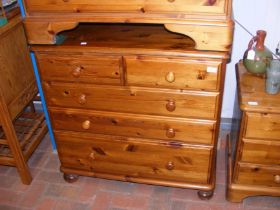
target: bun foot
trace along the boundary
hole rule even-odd
[[[63,176],[65,181],[69,183],[73,183],[77,181],[79,177],[78,175],[72,174],[65,174],[64,172],[64,176]]]
[[[211,199],[214,193],[214,191],[198,191],[198,197],[202,200],[207,200]]]

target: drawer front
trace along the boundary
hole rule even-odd
[[[56,139],[59,157],[63,167],[73,169],[115,175],[122,175],[128,177],[175,181],[183,181],[189,183],[208,183],[209,177],[209,173],[211,170],[211,163],[212,149],[205,147],[192,147],[188,146],[176,147],[171,147],[161,144],[144,140],[140,141],[133,139],[120,140],[113,136],[104,136],[86,135],[83,133],[77,133],[55,132]]]
[[[244,135],[245,138],[253,138],[280,140],[280,114],[272,114],[252,113],[246,113],[246,129]]]
[[[244,164],[240,163],[238,169],[239,171],[237,179],[237,182],[241,184],[246,184],[246,185],[250,184],[255,185],[262,185],[267,186],[280,187],[280,167],[273,166],[269,167],[270,166],[264,166],[249,164]]]
[[[50,108],[49,111],[52,121],[52,125],[55,130],[64,130],[82,132],[87,132],[101,134],[124,136],[130,137],[147,138],[169,140],[171,145],[175,140],[207,144],[212,144],[215,136],[216,123],[213,121],[192,120],[181,118],[158,117],[154,116],[129,114],[108,112],[100,112],[85,110]]]
[[[28,12],[67,12],[67,13],[71,12],[75,13],[78,11],[79,13],[88,12],[123,12],[146,13],[144,14],[151,13],[159,12],[178,13],[178,12],[185,13],[192,13],[226,14],[226,7],[228,3],[228,0],[218,0],[214,1],[206,0],[179,0],[173,1],[169,0],[120,0],[116,1],[108,0],[73,0],[69,1],[53,0],[26,0],[25,3]]]
[[[160,87],[184,89],[209,90],[219,90],[220,84],[220,66],[221,62],[213,61],[204,61],[192,59],[193,60],[183,59],[178,59],[162,57],[161,58],[157,57],[127,56],[125,59],[127,76],[126,81],[128,85],[133,85],[155,87]]]
[[[109,56],[105,56],[81,55],[77,55],[73,54],[69,55],[38,54],[36,54],[38,64],[42,81],[43,80],[52,81],[60,81],[79,82],[99,84],[121,84],[122,73],[120,65],[120,57]]]
[[[185,117],[199,118],[216,119],[218,111],[219,95],[218,93],[186,91],[145,88],[129,87],[98,86],[73,84],[67,83],[43,82],[43,85],[48,105],[52,106],[68,107],[112,111],[148,114]]]
[[[242,146],[242,153],[241,160],[244,162],[248,162],[262,164],[272,164],[279,165],[280,167],[280,142],[276,141],[257,140],[253,140],[243,139]]]

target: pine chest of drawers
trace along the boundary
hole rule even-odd
[[[45,96],[57,145],[62,171],[66,180],[75,181],[78,175],[82,175],[136,182],[197,189],[201,198],[210,198],[215,187],[216,147],[218,138],[226,62],[229,58],[232,40],[231,1],[227,0],[145,1],[107,1],[34,1],[25,1],[27,15],[25,25],[29,43],[33,44],[32,49],[35,53]],[[65,38],[63,44],[51,45],[39,45],[58,43]],[[69,29],[73,29],[67,32],[60,32]]]
[[[265,93],[265,80],[247,73],[242,63],[237,64],[237,77],[239,88],[239,103],[242,115],[239,138],[236,144],[233,140],[235,146],[230,152],[232,153],[235,160],[233,163],[230,158],[229,171],[229,180],[227,196],[228,200],[235,202],[240,202],[245,198],[249,196],[260,195],[280,196],[280,110],[280,95],[270,95]]]

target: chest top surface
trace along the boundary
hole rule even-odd
[[[242,63],[238,63],[236,67],[237,71],[237,78],[239,94],[240,104],[241,109],[245,111],[267,112],[270,113],[280,113],[280,93],[279,93],[275,95],[267,94],[265,90],[265,79],[262,77],[256,76],[246,71],[245,67]]]

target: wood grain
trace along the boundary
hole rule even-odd
[[[68,56],[66,55],[60,55],[52,56],[48,54],[37,54],[38,66],[41,72],[42,80],[61,81],[94,83],[95,84],[121,84],[122,70],[120,65],[121,59],[120,57],[104,56],[90,55],[92,56],[80,55],[82,54]]]
[[[236,182],[242,184],[249,184],[258,185],[271,186],[278,187],[280,186],[280,182],[276,182],[275,177],[280,175],[280,167],[272,166],[259,165],[247,164],[240,163],[239,169],[239,175],[236,179]]]
[[[207,184],[209,176],[208,170],[210,169],[209,162],[209,158],[211,153],[211,149],[206,147],[205,148],[189,146],[173,147],[144,139],[140,140],[134,139],[122,140],[117,137],[111,136],[86,135],[79,136],[73,133],[62,132],[55,132],[60,159],[64,167],[101,173],[120,175],[127,177],[139,177],[149,179],[163,180],[169,182],[183,181],[188,183],[202,183]],[[175,165],[172,169],[166,166],[171,162]]]
[[[103,112],[91,111],[87,110],[67,109],[50,108],[49,112],[52,119],[52,125],[55,130],[64,130],[82,132],[89,132],[94,133],[132,137],[158,139],[162,139],[172,141],[180,140],[178,141],[206,144],[213,144],[215,131],[215,121],[198,120],[179,118],[173,118],[156,116],[128,114],[121,113]],[[173,135],[169,133],[173,131]]]
[[[218,0],[213,4],[206,0],[175,0],[177,1],[147,0],[121,1],[115,2],[111,0],[99,1],[91,1],[87,0],[79,1],[55,1],[45,0],[43,1],[33,0],[31,1],[24,1],[27,17],[25,22],[29,43],[36,44],[55,44],[56,40],[56,35],[60,32],[64,30],[72,29],[80,23],[89,22],[138,23],[161,24],[165,25],[169,30],[189,36],[196,42],[195,48],[201,50],[209,50],[231,52],[231,46],[233,30],[233,23],[231,20],[231,0]]]
[[[31,60],[29,54],[23,27],[20,16],[16,16],[10,20],[9,24],[6,25],[0,28],[0,40],[1,38],[0,47],[0,75],[1,73],[0,82],[0,89],[2,90],[3,98],[8,106],[10,116],[14,119],[27,105],[37,92],[37,88],[34,75],[32,68]]]
[[[247,112],[245,118],[246,116],[246,123],[247,127],[244,134],[244,137],[249,138],[253,138],[270,139],[279,140],[280,142],[280,115],[278,114],[257,113],[253,113]]]
[[[160,115],[183,117],[203,118],[210,119],[216,119],[218,110],[217,105],[220,97],[217,93],[207,92],[185,91],[165,89],[159,89],[135,87],[99,86],[64,83],[52,82],[43,82],[43,86],[48,106],[57,106],[61,107],[90,109],[114,111]],[[171,102],[175,103],[174,111],[169,111],[167,105]],[[81,97],[84,97],[84,102],[81,103]]]
[[[26,1],[27,11],[31,13],[46,12],[52,12],[62,13],[67,12],[73,13],[106,12],[124,12],[147,13],[160,13],[164,12],[173,13],[190,13],[225,14],[226,12],[225,8],[227,1],[225,0],[218,0],[215,4],[211,5],[208,4],[208,1],[204,0],[178,0],[174,1],[150,0],[135,0],[131,1],[119,0],[117,2],[112,0],[105,0],[101,1],[95,0],[73,0],[69,1],[49,0],[30,0]]]
[[[162,57],[129,56],[131,57],[125,56],[125,60],[127,76],[127,85],[148,86],[161,87],[181,89],[187,89],[210,90],[219,90],[220,66],[221,63],[217,61],[204,60],[186,59],[178,59]],[[172,81],[168,81],[167,75],[172,73],[174,78]],[[143,74],[141,73],[145,67],[147,73]],[[210,68],[214,71],[209,72]]]
[[[190,188],[213,193],[215,186],[216,155],[226,62],[230,54],[232,38],[231,0],[204,1],[200,0],[181,0],[171,1],[147,0],[121,1],[114,2],[110,0],[100,1],[63,1],[25,1],[27,16],[25,22],[29,43],[42,44],[31,47],[36,53],[44,91],[58,147],[58,151],[61,162],[61,169],[66,178],[82,175],[160,185]],[[41,45],[45,44],[54,44],[57,33],[66,40],[56,45]],[[64,28],[71,29],[63,32]]]
[[[234,202],[242,202],[243,199],[250,196],[264,195],[271,196],[280,196],[280,167],[279,169],[280,159],[279,152],[280,146],[279,119],[280,117],[279,112],[280,104],[279,95],[270,95],[265,93],[265,79],[251,74],[246,71],[242,62],[239,62],[236,67],[238,90],[238,99],[237,103],[243,112],[240,127],[239,137],[233,143],[235,146],[234,150],[235,162],[231,169],[233,173],[228,177],[229,181],[227,189],[227,200]]]
[[[265,80],[263,77],[259,77],[248,72],[246,70],[242,62],[241,62],[237,64],[237,69],[238,67],[239,71],[237,71],[237,80],[239,84],[240,100],[240,102],[239,100],[241,110],[256,112],[271,113],[280,113],[280,94],[272,95],[266,93],[265,90]],[[253,104],[257,104],[258,105],[251,105],[252,103],[249,102],[253,102]]]
[[[258,140],[247,139],[243,139],[243,145],[242,147],[243,149],[241,161],[245,162],[261,164],[274,165],[280,165],[280,152],[279,154],[280,148],[280,142],[278,141]]]
[[[40,120],[32,118],[24,118],[22,113],[32,102],[33,98],[37,93],[38,91],[33,71],[32,66],[21,17],[19,13],[19,8],[15,8],[11,8],[7,16],[9,19],[8,23],[0,28],[0,113],[0,131],[1,135],[0,144],[0,164],[17,167],[16,168],[23,184],[30,184],[32,180],[27,161],[36,148],[47,131],[47,127],[44,123],[44,117],[42,113]],[[26,124],[27,120],[29,125],[21,126],[21,125]],[[36,116],[35,111],[32,116]],[[19,126],[19,120],[22,123]]]

